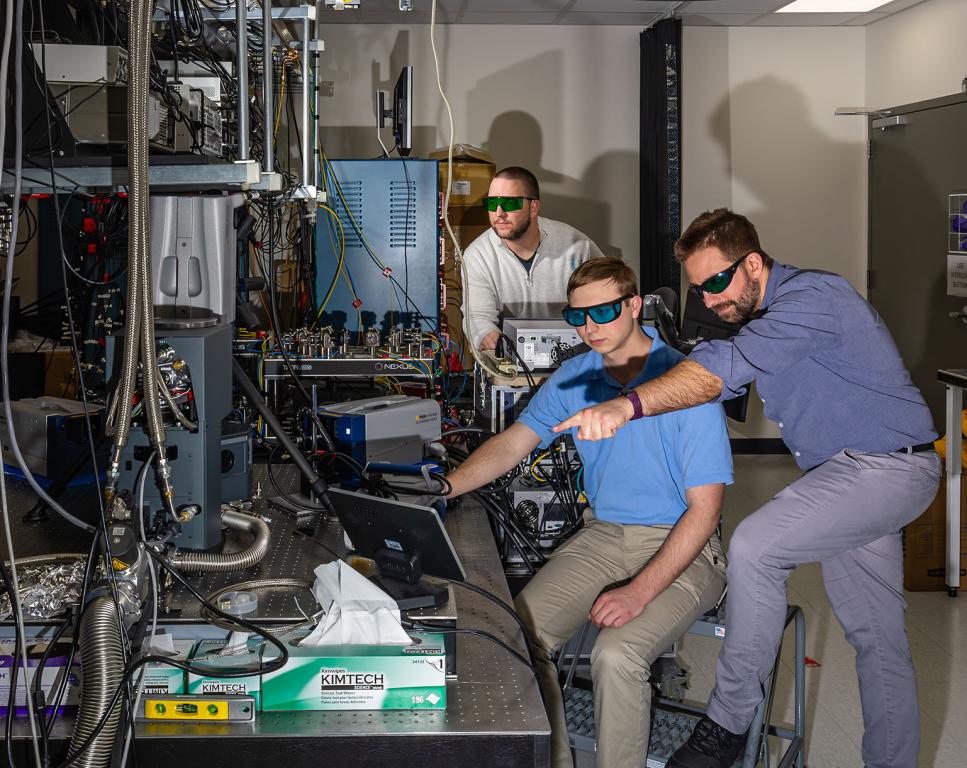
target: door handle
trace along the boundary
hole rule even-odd
[[[910,117],[906,115],[896,115],[892,116],[871,120],[871,127],[883,131],[888,129],[902,126],[910,124]]]
[[[951,319],[960,319],[963,324],[967,325],[967,305],[959,311],[949,312],[947,316]]]

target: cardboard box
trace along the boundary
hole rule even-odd
[[[409,646],[333,645],[306,647],[289,642],[289,660],[283,669],[262,675],[262,711],[446,709],[445,652],[443,635],[436,633],[413,635],[414,644]],[[263,657],[266,661],[277,657],[278,651],[272,646],[266,646]]]
[[[450,208],[457,206],[474,206],[481,207],[481,200],[486,195],[496,170],[492,155],[470,145],[456,144],[453,150],[453,168],[449,204]],[[448,149],[444,147],[429,154],[429,158],[439,160],[439,188],[441,193],[445,193],[447,181]]]
[[[73,353],[70,348],[58,348],[44,353],[45,362],[44,395],[74,399],[77,393],[76,380],[76,374]]]
[[[943,476],[937,496],[922,515],[903,529],[904,569],[904,588],[911,591],[946,590],[946,476]],[[967,483],[962,481],[960,545],[961,551],[961,579],[967,572]]]
[[[212,673],[203,675],[188,673],[186,692],[190,694],[205,694],[222,696],[231,695],[249,695],[255,699],[256,708],[259,707],[262,684],[260,672],[262,661],[260,652],[219,654],[225,646],[224,640],[200,640],[191,653],[191,663],[213,670]],[[253,675],[240,677],[221,677],[216,673],[219,668],[243,669],[250,668],[254,670]]]

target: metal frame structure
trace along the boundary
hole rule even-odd
[[[273,171],[274,143],[271,109],[265,109],[263,119],[264,145],[262,167],[250,158],[249,132],[250,118],[248,99],[240,97],[238,107],[238,161],[232,163],[151,164],[148,182],[152,189],[193,189],[219,187],[277,191],[281,189],[281,177]],[[312,5],[273,8],[271,0],[262,0],[262,27],[264,40],[272,41],[274,33],[273,22],[291,22],[300,26],[301,39],[296,44],[302,49],[301,76],[303,81],[301,115],[304,128],[301,132],[302,156],[301,183],[294,193],[294,198],[317,199],[318,168],[310,168],[315,132],[309,130],[318,112],[316,89],[310,86],[310,57],[322,50],[315,38],[316,8]],[[57,189],[99,191],[128,186],[129,180],[126,164],[114,165],[63,167],[54,169]],[[234,22],[237,26],[235,59],[240,95],[248,92],[248,10],[246,0],[240,0],[234,11],[222,12],[202,11],[207,22]],[[45,168],[39,168],[36,175],[27,167],[23,177],[23,193],[43,192],[50,189],[51,181]],[[273,104],[274,90],[272,66],[263,64],[263,104]],[[13,174],[5,170],[0,185],[0,192],[9,193],[13,190]],[[156,10],[154,21],[168,21],[173,10]]]

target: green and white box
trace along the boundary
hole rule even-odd
[[[146,665],[144,669],[144,679],[143,694],[152,695],[171,695],[182,694],[186,692],[185,672],[181,669],[168,664],[152,662]],[[174,640],[173,645],[176,655],[171,658],[187,660],[196,640]]]
[[[305,647],[289,642],[289,660],[281,670],[264,674],[262,681],[262,710],[382,710],[417,709],[442,710],[446,708],[445,652],[443,634],[427,633],[413,636],[413,645],[329,645]],[[263,657],[265,662],[278,657],[278,650],[267,644]]]
[[[192,651],[191,664],[212,672],[202,675],[189,672],[187,676],[187,693],[217,696],[236,695],[249,695],[254,697],[257,710],[259,706],[261,687],[260,669],[262,662],[260,652],[235,652],[223,653],[226,643],[222,640],[200,640]],[[234,671],[241,669],[253,669],[253,674],[240,677],[221,677],[218,673],[219,669],[230,669]]]

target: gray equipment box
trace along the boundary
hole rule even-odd
[[[191,431],[175,423],[166,426],[166,442],[171,462],[174,505],[199,504],[202,513],[183,525],[182,532],[175,542],[180,548],[207,549],[221,543],[221,506],[223,489],[222,456],[222,424],[231,407],[231,328],[222,326],[187,330],[157,329],[157,343],[169,345],[191,373],[190,381],[198,430]],[[138,471],[151,452],[147,433],[141,426],[131,428],[130,440],[122,453],[120,489],[133,489]],[[110,336],[107,347],[107,370],[112,372],[121,355],[123,336]],[[146,486],[145,505],[155,512],[162,508],[159,491],[150,477]]]
[[[73,85],[50,82],[48,86],[76,143],[103,146],[126,145],[128,117],[127,104],[127,86],[95,84]],[[174,130],[168,108],[153,94],[148,95],[148,139],[153,148],[172,151],[174,147]]]
[[[175,120],[174,131],[175,151],[183,153],[199,152],[205,155],[217,157],[222,156],[222,117],[217,104],[201,89],[182,84],[175,87],[181,99],[181,111],[190,118],[192,126],[181,120]]]
[[[566,360],[587,350],[575,328],[565,323],[563,319],[544,319],[506,318],[503,322],[503,332],[514,343],[518,355],[532,372],[553,370]]]
[[[38,66],[45,64],[45,76],[48,84],[64,83],[123,84],[127,82],[128,66],[128,55],[126,49],[115,46],[108,46],[46,43],[43,47],[36,45],[32,46]]]
[[[47,396],[10,401],[11,410],[18,443],[25,462],[32,473],[53,480],[62,479],[77,459],[90,451],[83,403],[63,398]],[[15,456],[11,448],[6,419],[0,409],[0,435],[4,463],[12,467],[18,466]],[[95,433],[100,432],[103,407],[94,405],[88,407]]]
[[[441,436],[440,407],[435,400],[399,395],[371,398],[321,406],[319,414],[331,420],[333,438],[342,451],[349,454],[362,465],[377,462],[404,464],[417,464],[424,458],[424,444],[439,440]]]

